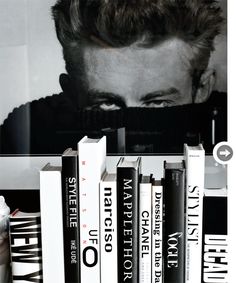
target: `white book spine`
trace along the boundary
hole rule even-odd
[[[157,185],[153,185],[152,188],[152,283],[163,282],[163,259],[162,261],[163,253],[163,188],[161,184]]]
[[[140,205],[139,214],[139,225],[140,229],[139,238],[139,280],[140,283],[151,283],[151,266],[152,268],[151,260],[151,256],[152,252],[151,248],[152,237],[151,233],[152,221],[152,214],[151,216],[152,211],[151,207],[152,187],[152,183],[140,183],[140,198],[139,203],[140,201],[139,207]]]
[[[61,180],[61,172],[60,168],[48,170],[46,168],[40,171],[40,196],[41,218],[42,240],[43,271],[43,283],[50,283],[55,282],[60,283],[64,283],[64,263],[63,240],[63,234],[62,211],[62,203]]]
[[[101,260],[101,283],[117,282],[118,278],[117,257],[117,200],[116,189],[117,187],[116,182],[116,178],[113,180],[104,180],[100,182],[100,226],[101,248],[101,254],[100,252]]]
[[[186,174],[186,250],[185,267],[186,265],[185,274],[185,283],[201,283],[202,252],[202,228],[203,206],[204,185],[205,163],[205,153],[203,148],[200,144],[197,148],[185,145]]]
[[[100,282],[100,246],[99,223],[99,184],[105,171],[106,145],[106,137],[94,142],[86,137],[85,137],[78,143],[79,165],[79,184],[80,216],[80,249],[81,271],[81,282],[91,283]]]

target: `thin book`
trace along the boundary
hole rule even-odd
[[[139,274],[139,260],[138,256],[139,252],[139,204],[139,179],[141,164],[141,159],[140,157],[134,160],[129,160],[125,157],[121,157],[117,165],[117,208],[118,212],[117,214],[118,236],[118,282],[133,283],[138,282]]]
[[[99,231],[100,227],[99,222],[99,184],[106,170],[106,136],[96,139],[92,139],[86,136],[78,142],[79,168],[79,186],[80,190],[79,194],[80,210],[80,248],[81,278],[81,282],[92,283],[99,279],[100,280],[101,273],[100,268],[101,268],[100,261],[100,235]]]

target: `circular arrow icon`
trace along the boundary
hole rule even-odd
[[[233,150],[231,146],[226,142],[220,142],[215,146],[213,151],[213,155],[216,161],[221,164],[226,164],[230,161],[233,156]]]
[[[219,150],[219,154],[220,156],[224,156],[226,158],[232,153],[228,150],[226,149],[224,150]]]

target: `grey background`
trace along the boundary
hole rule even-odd
[[[57,93],[61,91],[58,80],[59,73],[65,72],[61,46],[57,40],[51,15],[50,8],[55,2],[55,0],[0,0],[0,97],[0,125],[8,114],[14,108],[29,101]],[[216,39],[216,48],[209,65],[217,70],[217,82],[215,88],[220,91],[226,91],[227,85],[227,76],[226,55],[227,51],[226,44],[226,27],[222,29],[222,35]],[[225,14],[226,16],[226,0],[220,0]]]

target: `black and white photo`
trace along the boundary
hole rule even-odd
[[[12,1],[0,0],[0,55],[0,80],[1,84],[0,103],[0,152],[4,154],[55,154],[62,153],[66,147],[76,147],[77,142],[85,135],[96,137],[106,135],[110,153],[129,153],[182,153],[183,142],[194,146],[202,142],[207,153],[211,153],[215,144],[227,139],[227,98],[226,47],[227,31],[226,0],[211,1],[201,0],[98,0],[89,1],[83,0]],[[121,139],[124,147],[119,146]]]

